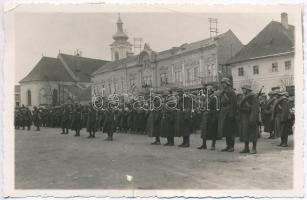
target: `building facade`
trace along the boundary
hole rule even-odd
[[[233,79],[233,84],[237,91],[241,91],[241,86],[245,84],[251,84],[253,89],[258,92],[263,86],[263,91],[267,93],[273,88],[278,87],[283,90],[290,86],[294,85],[294,69],[295,65],[294,60],[294,26],[288,24],[287,13],[281,13],[281,22],[272,21],[231,59],[226,63],[231,70]]]
[[[59,53],[57,58],[47,57],[42,57],[40,60],[28,75],[20,81],[20,104],[26,106],[51,105],[56,105],[64,103],[79,102],[89,101],[91,97],[91,74],[108,61],[83,57],[80,55],[71,55]]]
[[[107,63],[92,74],[92,94],[102,94],[107,95],[117,93],[117,94],[139,92],[149,87],[156,91],[166,90],[172,87],[180,87],[187,90],[201,88],[203,83],[217,81],[222,77],[229,74],[228,68],[224,68],[225,63],[244,46],[231,30],[217,36],[188,44],[186,43],[179,46],[171,48],[165,51],[157,52],[151,49],[148,43],[145,43],[143,50],[137,55],[132,55],[129,50],[130,46],[126,46],[122,49],[128,49],[125,54],[119,53],[119,56],[115,56],[115,50],[114,46],[118,41],[118,37],[114,37],[120,35],[128,44],[128,36],[122,32],[123,23],[120,17],[117,23],[117,31],[113,38],[115,40],[111,45],[112,62]]]

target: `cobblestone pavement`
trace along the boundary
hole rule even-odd
[[[115,140],[111,142],[104,141],[106,134],[98,133],[96,139],[87,139],[87,133],[83,130],[80,137],[74,137],[72,132],[68,135],[61,135],[59,129],[49,128],[42,128],[40,132],[17,130],[15,140],[16,144],[15,159],[15,175],[16,189],[129,189],[133,188],[140,189],[286,189],[292,187],[292,172],[293,144],[292,137],[289,138],[290,147],[286,148],[278,147],[279,139],[271,140],[266,139],[267,133],[259,140],[258,154],[254,155],[239,154],[244,144],[236,142],[235,153],[220,152],[225,144],[224,140],[217,141],[217,151],[195,149],[201,144],[199,133],[191,135],[191,148],[167,147],[149,144],[153,140],[145,135],[115,134]],[[126,175],[133,175],[133,182],[127,182]],[[175,138],[176,145],[180,144],[181,138]]]

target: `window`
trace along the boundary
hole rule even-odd
[[[30,106],[31,106],[31,91],[29,90],[27,90],[27,105]]]
[[[259,67],[260,66],[257,65],[253,66],[253,73],[254,75],[258,75],[259,73]]]
[[[191,70],[189,69],[186,70],[187,74],[187,83],[190,83],[192,78],[191,77]]]
[[[291,70],[291,61],[289,60],[287,61],[285,61],[285,70]]]
[[[276,62],[274,63],[272,63],[272,72],[278,72],[278,63]]]
[[[238,76],[244,76],[244,69],[245,68],[242,67],[238,68]]]
[[[181,71],[176,71],[175,74],[175,81],[176,83],[180,83],[181,81]]]
[[[194,80],[197,81],[199,77],[199,67],[195,67],[197,68],[194,68]]]
[[[160,85],[163,86],[168,84],[168,74],[166,73],[161,73],[160,76]]]

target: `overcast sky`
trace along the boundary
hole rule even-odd
[[[113,41],[112,36],[116,31],[116,22],[118,17],[118,13],[54,13],[50,14],[30,13],[20,13],[15,16],[16,58],[16,83],[29,73],[42,56],[56,57],[59,51],[68,54],[73,54],[75,49],[81,49],[83,57],[89,57],[110,60],[110,45]],[[230,14],[180,13],[121,13],[121,17],[124,24],[124,28],[128,33],[130,42],[133,43],[133,37],[139,37],[143,38],[143,43],[147,42],[154,51],[160,51],[168,49],[174,46],[179,46],[184,43],[188,43],[204,39],[209,37],[209,25],[208,18],[218,18],[218,30],[220,34],[230,29],[236,34],[243,44],[247,43],[272,20],[280,21],[280,13],[250,14]],[[295,20],[292,15],[288,15],[290,24]]]

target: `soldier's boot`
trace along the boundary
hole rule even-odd
[[[92,133],[93,132],[89,131],[89,136],[86,138],[92,138]]]
[[[29,125],[27,129],[28,131],[32,129],[31,128]]]
[[[210,150],[214,151],[215,150],[216,140],[214,139],[212,140],[211,149]]]
[[[25,127],[23,126],[22,130],[25,130]]]
[[[284,136],[286,137],[282,137],[284,138],[284,142],[282,146],[283,147],[288,147],[288,136]]]
[[[66,129],[66,134],[70,133],[69,132],[69,129],[67,127]]]
[[[239,152],[242,153],[250,153],[249,146],[249,142],[245,142],[244,147],[245,148],[241,151]]]
[[[284,144],[284,139],[281,135],[281,143],[278,145],[276,146],[283,146]]]
[[[155,141],[152,143],[150,144],[155,145],[160,145],[161,144],[160,139],[160,137],[155,137]]]
[[[204,137],[202,140],[202,145],[196,149],[207,149],[206,140]]]
[[[171,141],[170,137],[167,137],[167,143],[164,144],[164,146],[169,146],[170,144],[170,139]]]
[[[181,147],[185,148],[190,147],[190,137],[189,136],[185,136],[185,144]]]
[[[186,137],[183,136],[183,140],[182,144],[178,145],[178,147],[183,147],[185,145],[186,141]]]
[[[257,143],[255,140],[253,143],[252,149],[250,153],[252,154],[256,154],[257,152]]]
[[[77,132],[78,132],[76,129],[75,134],[74,136],[78,136]]]
[[[94,130],[92,133],[92,138],[96,138],[95,137],[96,132]]]
[[[61,134],[65,134],[65,129],[63,127],[62,130]]]
[[[226,137],[226,147],[220,151],[225,152],[227,152],[230,147],[228,146],[230,146],[229,139],[230,138]]]
[[[230,147],[229,148],[227,151],[228,152],[234,152],[234,138],[231,137],[229,140]]]
[[[169,146],[174,146],[174,137],[170,137],[170,142]]]

